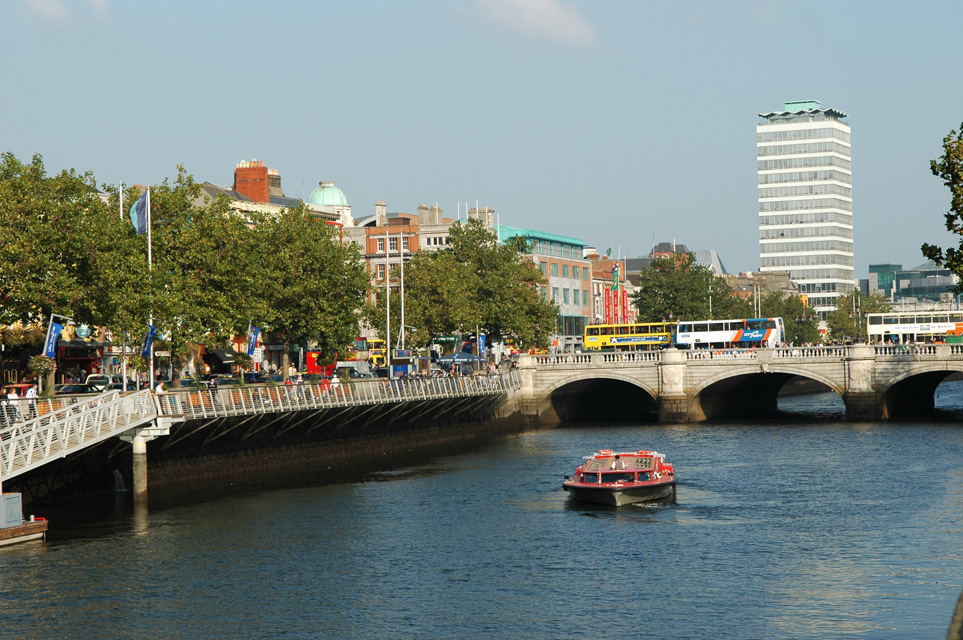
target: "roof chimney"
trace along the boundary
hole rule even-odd
[[[418,217],[419,225],[429,224],[429,208],[424,204],[420,204],[418,208]]]
[[[251,160],[237,163],[234,176],[234,190],[256,202],[265,203],[269,202],[270,191],[268,173],[263,161]]]
[[[386,205],[384,202],[379,200],[375,205],[376,225],[378,227],[383,227],[387,226],[387,222]]]

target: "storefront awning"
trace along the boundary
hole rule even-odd
[[[235,352],[231,350],[223,349],[218,348],[212,351],[213,355],[224,364],[229,365],[234,364],[235,360],[234,359]]]

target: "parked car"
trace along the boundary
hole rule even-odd
[[[11,390],[14,390],[19,398],[23,398],[30,387],[35,385],[32,383],[9,383],[0,388],[0,396],[4,399],[8,396]]]
[[[61,384],[54,387],[54,394],[57,395],[82,394],[94,394],[101,393],[101,389],[97,386],[85,384]]]
[[[245,383],[250,384],[256,384],[263,383],[267,382],[268,376],[262,372],[245,372],[243,375]]]
[[[103,390],[111,389],[115,388],[119,389],[123,389],[124,377],[120,374],[92,374],[87,376],[85,384],[95,386]],[[127,378],[127,390],[135,390],[139,387],[132,379]],[[117,385],[116,387],[111,385]]]

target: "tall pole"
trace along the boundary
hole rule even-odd
[[[392,375],[390,360],[391,339],[390,328],[390,241],[387,223],[387,218],[385,221],[385,256],[386,302],[386,325],[384,354],[385,358],[385,364],[387,368],[387,377],[390,379]]]
[[[402,234],[399,239],[400,243],[399,249],[401,257],[400,270],[401,284],[400,282],[401,305],[400,313],[401,313],[400,333],[401,349],[405,350],[405,337],[404,333],[405,329],[405,292],[404,269],[405,256],[404,255],[404,235]]]
[[[149,279],[152,269],[152,251],[151,222],[151,211],[150,190],[148,186],[147,191],[147,228],[148,250]],[[154,355],[153,340],[151,340],[149,350],[149,385],[152,390],[154,387],[154,378],[155,374],[154,367]],[[153,326],[152,304],[150,314],[149,325]]]

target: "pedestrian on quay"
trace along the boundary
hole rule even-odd
[[[29,418],[37,417],[37,403],[38,393],[36,384],[32,384],[26,391],[25,396],[28,400],[28,404]]]

